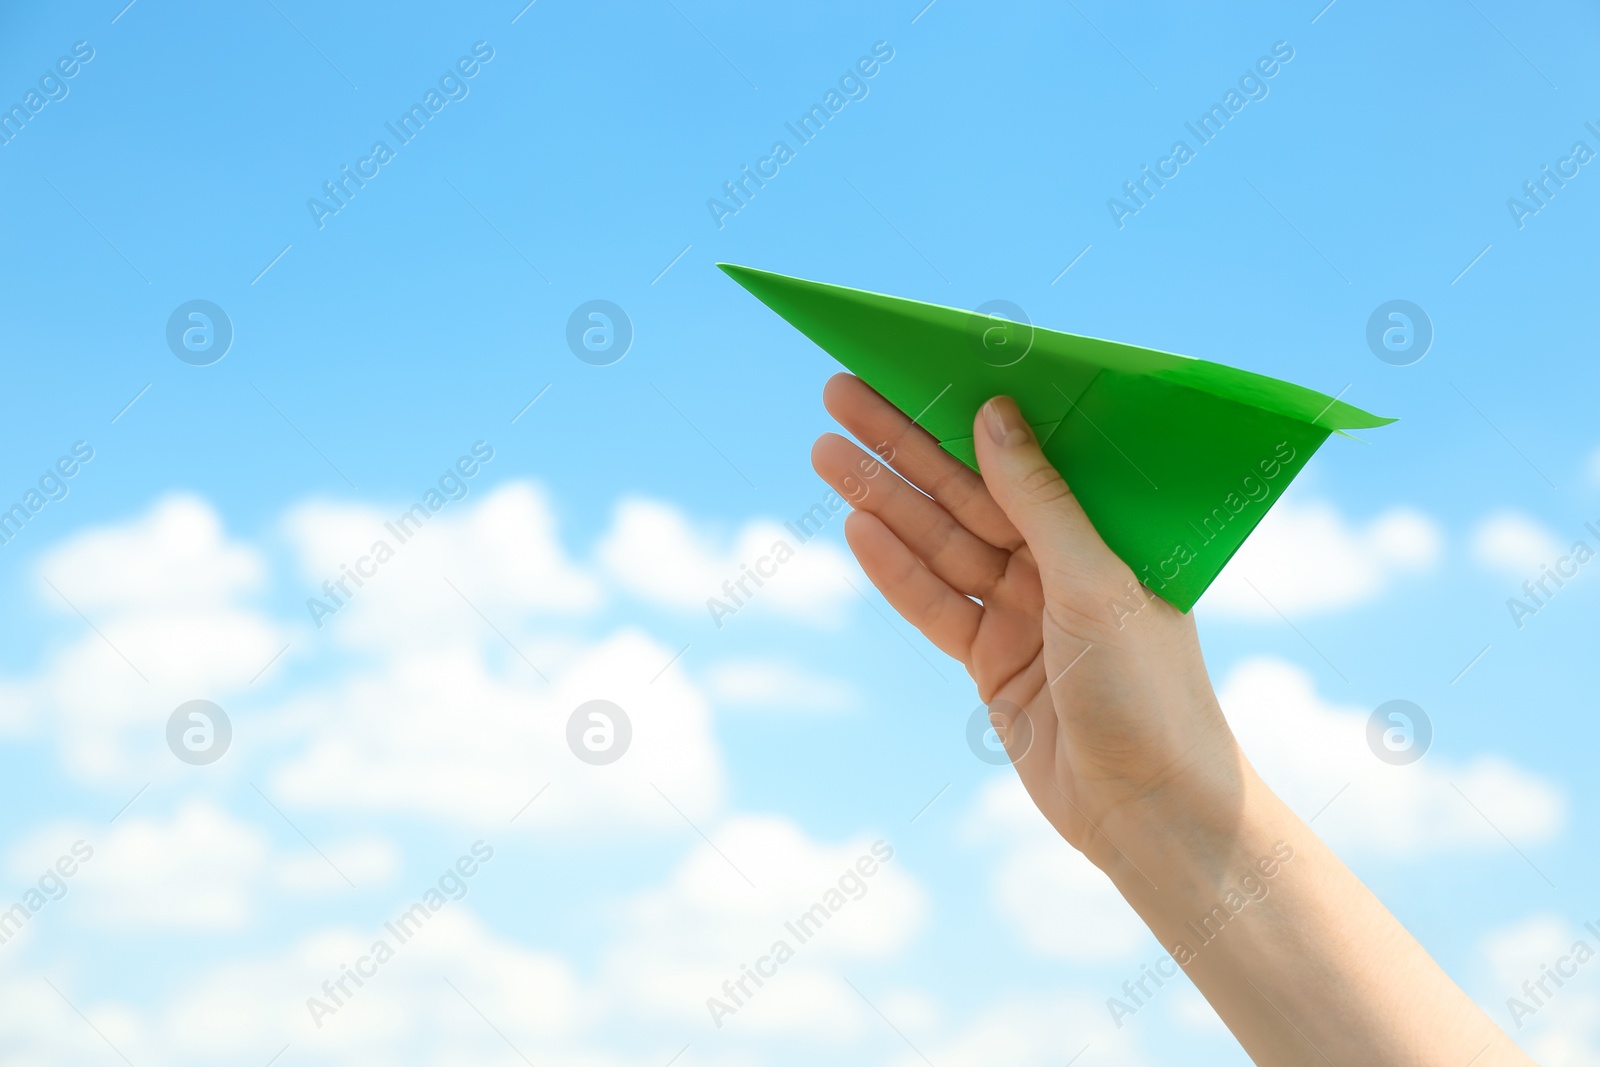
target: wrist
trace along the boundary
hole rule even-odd
[[[1183,770],[1145,788],[1106,811],[1085,854],[1125,892],[1176,883],[1196,888],[1222,885],[1234,868],[1252,858],[1264,830],[1262,809],[1276,800],[1229,734],[1216,752],[1187,764]]]

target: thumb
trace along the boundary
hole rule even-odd
[[[985,403],[975,419],[974,442],[983,479],[990,493],[1031,549],[1047,592],[1084,593],[1108,585],[1120,586],[1127,575],[1127,568],[1107,547],[1065,481],[1043,453],[1034,434],[1011,397],[998,396]]]

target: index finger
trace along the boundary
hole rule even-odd
[[[838,373],[827,382],[823,395],[825,407],[843,426],[912,484],[942,505],[962,525],[990,545],[1009,550],[1021,546],[1022,537],[991,496],[980,475],[942,449],[934,438],[860,379],[849,373]]]

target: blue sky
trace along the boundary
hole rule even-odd
[[[951,305],[1010,300],[1041,325],[1199,356],[1294,380],[1400,422],[1326,445],[1196,611],[1213,678],[1255,761],[1502,1026],[1508,997],[1600,917],[1583,829],[1596,817],[1592,563],[1518,629],[1506,602],[1600,523],[1593,251],[1600,182],[1589,162],[1521,225],[1507,200],[1600,137],[1591,9],[1569,2],[1530,13],[1496,0],[1291,5],[827,3],[780,11],[701,1],[313,6],[120,1],[25,7],[0,14],[0,105],[51,95],[0,147],[8,219],[0,307],[9,403],[0,427],[0,505],[18,502],[81,440],[94,454],[0,551],[3,904],[83,840],[94,853],[0,950],[0,1047],[16,1062],[476,1063],[697,1064],[849,1062],[1243,1063],[1231,1039],[1181,979],[1117,1029],[1105,1001],[1162,952],[1089,868],[1019,802],[1011,771],[974,758],[963,732],[977,697],[960,670],[893,617],[848,558],[837,519],[720,629],[703,604],[827,491],[807,462],[832,361],[713,268],[724,260]],[[820,937],[719,1029],[704,1002],[880,839],[895,851]],[[481,839],[495,853],[421,934],[318,1028],[306,1000]],[[320,629],[305,604],[480,441],[493,452],[452,500]],[[1546,1063],[1600,1063],[1596,976],[1584,972],[1514,1034]],[[614,765],[589,767],[565,747],[566,718],[589,699],[614,700],[634,721],[633,747]],[[204,767],[177,761],[163,738],[173,708],[195,698],[218,703],[234,727],[230,750]],[[1434,733],[1423,759],[1391,767],[1366,748],[1366,717],[1392,698],[1422,706]],[[1424,308],[1435,338],[1419,363],[1394,367],[1367,347],[1368,316],[1395,298]],[[168,317],[191,299],[222,307],[235,334],[224,359],[194,367],[167,348]],[[620,361],[596,367],[567,348],[568,316],[592,299],[624,308],[634,340]],[[1276,49],[1293,55],[1207,145],[1186,130]],[[1182,138],[1196,155],[1121,226],[1107,202]],[[383,139],[395,154],[321,227],[306,203]],[[787,130],[876,49],[888,58],[809,144]],[[478,47],[475,71],[408,144],[386,130]],[[794,156],[731,218],[707,205],[781,139]],[[39,87],[81,41],[74,75]]]

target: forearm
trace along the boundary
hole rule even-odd
[[[1452,981],[1370,891],[1242,760],[1221,796],[1163,795],[1113,814],[1100,827],[1106,839],[1090,852],[1259,1065],[1423,1065],[1487,1067],[1531,1063]]]

